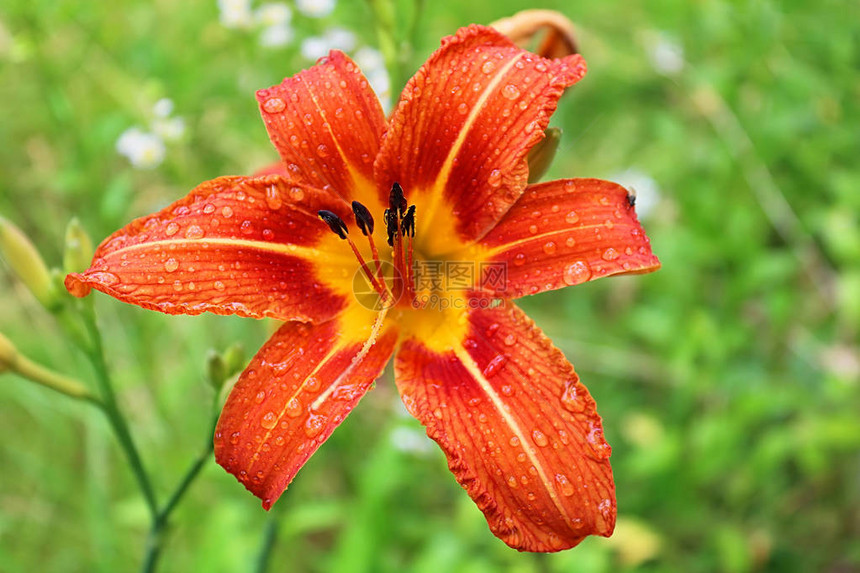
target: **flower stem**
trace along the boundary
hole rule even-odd
[[[101,396],[100,405],[117,437],[118,441],[128,460],[134,475],[143,494],[151,515],[155,519],[158,514],[158,506],[153,487],[131,435],[125,416],[120,411],[105,360],[101,334],[98,328],[92,304],[83,304],[81,315],[88,334],[89,344],[83,346],[95,370],[96,380]]]
[[[396,27],[393,3],[389,0],[368,0],[374,16],[380,51],[383,55],[390,76],[392,93],[397,93],[404,85],[402,69],[403,61],[399,54],[398,44],[395,34]]]
[[[77,380],[70,378],[48,369],[30,360],[26,357],[15,351],[6,359],[0,361],[0,372],[3,367],[31,381],[75,399],[83,400],[101,407],[101,403],[96,396],[92,394],[86,386]]]

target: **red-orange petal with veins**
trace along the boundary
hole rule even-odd
[[[567,179],[529,186],[526,191],[500,222],[480,242],[486,262],[505,264],[506,276],[503,281],[497,276],[484,277],[485,289],[501,297],[517,297],[574,285],[608,275],[652,272],[660,268],[660,262],[651,250],[650,241],[639,222],[627,190],[616,183],[595,179]]]
[[[287,177],[289,176],[285,165],[281,160],[264,166],[255,171],[252,176],[257,177],[269,175],[277,175]]]
[[[348,297],[328,286],[317,274],[317,266],[336,254],[320,253],[315,246],[331,232],[316,216],[319,209],[330,209],[347,218],[351,216],[349,206],[333,194],[289,181],[283,177],[267,176],[258,178],[223,177],[201,184],[186,197],[157,213],[137,219],[108,237],[97,249],[91,266],[86,272],[67,275],[66,288],[76,296],[86,296],[91,286],[122,301],[170,314],[198,314],[206,311],[218,314],[235,314],[257,318],[270,317],[286,320],[319,321],[331,318],[347,307]]]
[[[362,199],[361,194],[371,194],[369,187],[373,179],[373,163],[378,152],[381,137],[386,128],[386,120],[378,99],[355,63],[343,53],[333,50],[328,57],[322,59],[314,66],[286,79],[280,84],[257,92],[257,98],[270,139],[280,154],[290,177],[320,188],[329,188],[345,199]]]
[[[519,48],[503,35],[490,28],[472,25],[443,40],[441,48],[435,52],[408,83],[394,112],[375,167],[375,175],[380,190],[387,192],[394,180],[401,184],[409,201],[417,203],[417,233],[430,255],[444,252],[447,244],[441,236],[437,243],[430,229],[447,229],[438,221],[455,215],[457,232],[465,243],[478,239],[498,221],[525,189],[528,177],[527,152],[541,139],[564,89],[578,81],[586,72],[585,62],[579,55],[553,60],[545,59]]]
[[[596,412],[593,400],[564,356],[521,310],[508,300],[507,307],[471,311],[468,316],[469,328],[464,339],[452,341],[451,351],[434,351],[419,339],[406,339],[398,351],[395,364],[397,384],[406,408],[426,426],[428,435],[445,450],[450,470],[483,512],[493,533],[513,548],[523,551],[557,551],[575,546],[587,535],[611,535],[617,512],[609,457],[611,449],[604,439],[600,416]]]
[[[383,332],[360,360],[355,359],[362,350],[364,341],[342,335],[345,326],[337,319],[316,325],[291,322],[282,326],[257,354],[233,388],[224,407],[215,432],[215,460],[232,474],[250,491],[262,500],[264,509],[269,509],[287,487],[301,467],[342,421],[381,373],[393,351],[397,338],[396,329]]]

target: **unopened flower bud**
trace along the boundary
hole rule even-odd
[[[13,344],[0,332],[0,373],[9,370],[15,359],[17,351]]]
[[[209,349],[206,359],[206,368],[208,381],[215,390],[219,391],[227,378],[227,369],[223,357],[213,349]]]
[[[42,305],[49,309],[56,307],[58,299],[49,271],[38,251],[26,235],[18,228],[5,218],[0,217],[0,254],[12,270],[28,288]]]
[[[65,273],[82,272],[88,268],[92,259],[94,251],[92,242],[89,236],[81,225],[77,218],[72,218],[66,228],[64,253],[63,258],[63,266]]]
[[[529,168],[529,172],[528,183],[534,183],[539,181],[547,172],[554,158],[560,142],[562,131],[558,128],[553,127],[546,130],[544,139],[537,143],[530,151],[527,157],[527,161]]]
[[[230,377],[245,369],[247,360],[244,347],[239,343],[235,343],[224,351],[223,358],[226,369],[226,377]]]
[[[531,51],[539,55],[548,58],[559,58],[578,53],[578,47],[575,37],[573,24],[567,17],[554,10],[523,10],[508,18],[495,21],[489,25],[506,36],[519,46],[529,50],[542,33],[543,37],[538,46]]]

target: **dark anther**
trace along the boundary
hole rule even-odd
[[[630,207],[634,207],[636,202],[636,192],[634,189],[630,188],[631,189],[627,189],[627,200]]]
[[[394,182],[389,196],[389,205],[391,210],[396,211],[401,218],[405,214],[407,207],[407,202],[402,188],[398,182]]]
[[[401,222],[401,231],[404,236],[408,233],[410,237],[414,237],[415,233],[415,205],[411,205],[408,209]]]
[[[328,225],[330,229],[342,239],[346,239],[346,235],[348,232],[347,228],[343,220],[339,216],[332,212],[327,210],[321,210],[317,212],[320,219]]]
[[[358,225],[362,232],[366,236],[372,234],[374,229],[374,221],[369,209],[357,201],[352,201],[352,208]]]
[[[395,209],[385,209],[384,215],[387,232],[387,241],[389,246],[393,246],[394,237],[398,230],[398,217]]]

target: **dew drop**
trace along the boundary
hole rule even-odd
[[[561,401],[564,408],[569,411],[575,413],[583,412],[585,408],[585,401],[580,399],[578,395],[578,388],[575,380],[569,380],[566,385],[561,397]]]
[[[325,426],[326,420],[325,416],[319,415],[310,415],[305,424],[305,433],[307,437],[311,438],[315,437],[321,433]]]
[[[317,155],[321,158],[327,158],[330,154],[327,146],[323,144],[319,144],[317,148]]]
[[[285,102],[279,97],[273,97],[266,100],[263,104],[263,109],[268,113],[279,113],[285,109]]]
[[[298,202],[304,199],[304,191],[299,187],[292,187],[289,192],[290,198],[294,201]]]
[[[583,261],[576,261],[565,268],[563,275],[564,283],[570,286],[582,283],[588,281],[592,275],[591,269],[587,262]]]
[[[482,65],[481,70],[483,73],[488,74],[492,73],[495,69],[495,63],[491,61],[487,61]]]
[[[557,247],[556,243],[552,241],[547,241],[543,246],[543,250],[547,255],[551,255],[555,253],[557,249]]]
[[[526,261],[526,256],[522,253],[518,253],[514,258],[514,265],[516,266],[520,266],[524,265]]]
[[[509,442],[510,446],[515,447],[519,446],[520,445],[520,441],[518,437],[514,436],[510,438]]]
[[[512,396],[514,393],[514,388],[510,385],[502,385],[500,389],[501,393],[506,396]]]
[[[457,110],[459,114],[465,115],[468,111],[468,105],[465,103],[461,103],[457,106]]]
[[[216,208],[214,204],[210,203],[207,203],[204,207],[203,212],[206,214],[210,214],[214,212]]]
[[[515,334],[514,333],[511,333],[507,334],[503,341],[503,343],[507,346],[512,346],[516,344],[517,338]]]
[[[204,232],[202,228],[196,225],[190,225],[184,234],[187,239],[194,240],[202,238],[204,236]]]
[[[263,389],[256,394],[255,398],[255,402],[258,404],[262,403],[265,399],[266,395],[266,393]]]
[[[547,446],[549,442],[545,434],[539,430],[534,430],[532,434],[533,439],[536,444],[541,447]]]
[[[602,255],[603,260],[611,261],[616,259],[619,257],[619,253],[615,249],[610,247],[611,248],[606,249]]]
[[[274,236],[274,232],[270,229],[269,230],[268,228],[263,230],[262,235],[265,240],[270,241],[272,240]]]
[[[95,272],[90,275],[91,279],[96,281],[106,286],[110,286],[116,284],[120,281],[119,277],[113,273],[109,272]]]
[[[221,211],[223,216],[226,218],[228,218],[232,217],[233,213],[233,209],[229,206],[224,206]]]
[[[497,355],[489,362],[483,370],[484,377],[489,378],[493,376],[499,372],[506,361],[506,357],[503,355]]]
[[[518,487],[518,482],[515,476],[510,476],[507,478],[507,482],[510,488],[514,489]]]
[[[574,237],[571,236],[566,239],[565,244],[568,248],[572,248],[576,245],[576,241]]]
[[[295,397],[290,399],[286,405],[285,410],[286,414],[291,418],[295,418],[299,417],[302,413],[302,405]]]
[[[502,179],[502,172],[498,169],[493,169],[490,174],[488,178],[488,182],[489,186],[493,188],[497,188],[501,185]]]
[[[578,222],[579,220],[579,215],[574,211],[569,211],[565,216],[565,221],[569,224],[574,224]]]
[[[250,220],[245,220],[240,226],[240,230],[243,234],[248,235],[249,235],[254,232],[253,231],[253,226]]]
[[[179,230],[179,226],[176,222],[171,222],[166,228],[164,233],[168,236],[172,236],[176,234]]]
[[[502,91],[503,96],[508,99],[513,101],[520,97],[520,90],[513,84],[507,84]]]
[[[223,282],[221,281],[216,281],[212,284],[216,290],[221,291],[225,290],[225,286]]]
[[[173,258],[169,258],[164,262],[164,267],[167,272],[174,272],[179,268],[179,264],[177,260]]]
[[[273,210],[278,210],[282,205],[282,200],[278,189],[275,185],[271,185],[266,188],[266,201],[269,208]]]
[[[573,495],[575,492],[575,488],[566,475],[562,474],[555,474],[555,480],[558,485],[559,489],[563,495],[568,497]]]
[[[276,426],[277,422],[277,417],[275,413],[270,411],[264,415],[260,422],[261,426],[266,429],[272,429]]]
[[[532,234],[536,234],[538,230],[538,229],[537,225],[531,225],[529,228],[529,232]]]

